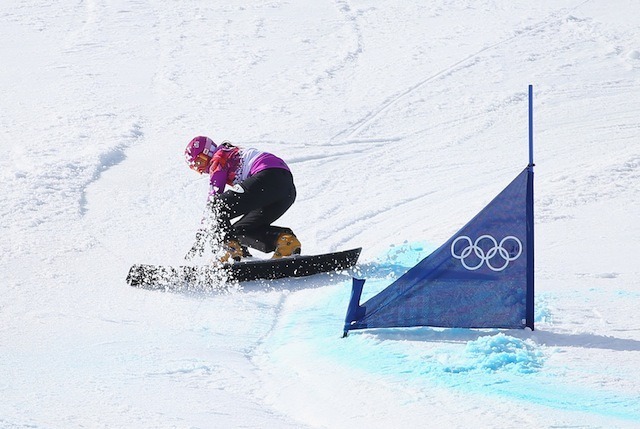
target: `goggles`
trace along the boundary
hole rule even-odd
[[[200,173],[201,174],[205,172],[212,158],[208,156],[203,153],[200,153],[189,165],[191,169]]]

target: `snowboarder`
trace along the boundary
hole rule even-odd
[[[290,169],[284,161],[272,154],[255,149],[235,146],[226,140],[219,146],[206,136],[198,136],[191,140],[185,150],[185,156],[190,168],[201,174],[208,172],[210,176],[210,188],[207,206],[207,214],[212,220],[212,225],[205,225],[196,235],[196,240],[186,259],[190,259],[196,254],[202,255],[206,241],[211,241],[214,252],[221,247],[220,262],[239,261],[242,257],[250,256],[246,247],[253,248],[265,253],[273,252],[273,258],[280,258],[301,253],[301,243],[291,229],[270,225],[287,211],[296,199],[296,190]],[[232,225],[230,220],[243,216]],[[225,185],[230,185],[229,189],[225,191]]]

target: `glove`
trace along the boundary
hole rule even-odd
[[[185,260],[191,260],[195,256],[202,256],[204,252],[205,247],[209,234],[207,230],[203,229],[199,229],[196,233],[196,236],[194,244],[185,256]]]

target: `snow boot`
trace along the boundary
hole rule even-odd
[[[236,240],[228,240],[223,246],[223,251],[225,252],[222,257],[218,260],[223,263],[231,262],[231,260],[238,262],[242,259],[244,253],[241,244]]]
[[[276,248],[272,258],[276,259],[293,255],[300,254],[301,252],[301,244],[297,237],[292,233],[280,233],[276,241]]]

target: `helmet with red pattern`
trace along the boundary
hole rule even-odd
[[[199,136],[192,139],[187,146],[185,150],[185,159],[190,168],[202,174],[207,170],[214,152],[216,151],[217,145],[209,138],[205,136]]]

